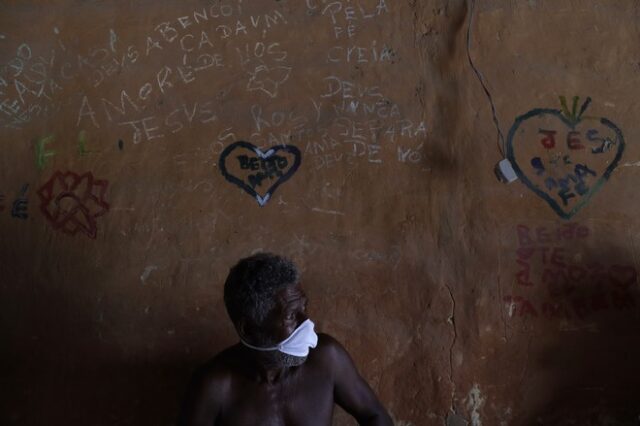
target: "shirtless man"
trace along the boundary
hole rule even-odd
[[[360,425],[392,426],[393,422],[368,385],[360,375],[346,350],[333,338],[325,334],[316,334],[306,313],[307,299],[300,285],[298,271],[291,261],[271,254],[261,253],[242,260],[232,268],[225,283],[224,292],[225,305],[241,341],[220,353],[196,373],[189,388],[180,418],[180,426],[331,426],[334,402],[340,406],[357,420]]]

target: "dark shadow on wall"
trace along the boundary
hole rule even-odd
[[[2,422],[6,425],[156,425],[175,425],[179,404],[192,369],[192,365],[163,365],[150,363],[137,365],[115,364],[111,366],[96,364],[92,368],[84,367],[68,371],[47,371],[35,377],[33,373],[25,372],[7,377],[8,389],[17,393],[9,396],[10,407],[5,407],[4,415],[9,417]]]
[[[67,236],[36,235],[17,227],[13,229],[3,229],[5,240],[0,245],[0,369],[0,424],[22,426],[61,425],[114,426],[172,425],[176,423],[180,404],[191,376],[196,367],[207,360],[228,336],[200,336],[194,332],[180,341],[181,349],[187,344],[194,348],[191,354],[177,355],[177,348],[170,355],[159,350],[141,354],[117,343],[128,340],[117,338],[132,332],[137,334],[136,339],[143,341],[146,337],[135,328],[108,329],[95,312],[95,306],[87,302],[100,281],[117,279],[118,270],[111,276],[101,276],[89,265],[96,265],[86,254],[81,241],[61,240]],[[63,254],[54,252],[53,247],[65,250]],[[35,252],[45,253],[36,260]],[[93,282],[87,284],[87,277],[93,277]],[[46,238],[61,239],[53,242]],[[69,258],[73,267],[69,270]]]
[[[543,290],[548,300],[554,300],[554,304],[548,303],[539,313],[550,326],[544,334],[555,333],[553,342],[530,354],[529,373],[523,384],[524,406],[530,400],[540,401],[531,415],[513,421],[512,425],[587,426],[622,426],[639,424],[640,404],[638,393],[640,386],[640,293],[638,287],[638,275],[632,255],[614,247],[598,247],[598,255],[584,259],[578,264],[588,266],[589,273],[582,278],[576,268],[574,275],[576,280],[557,278]]]

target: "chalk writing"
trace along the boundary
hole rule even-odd
[[[27,43],[20,44],[6,63],[0,65],[0,126],[21,128],[35,117],[50,117],[69,104],[79,105],[77,121],[78,127],[84,119],[97,128],[106,123],[95,108],[103,100],[90,98],[90,90],[64,97],[60,96],[67,87],[95,88],[122,77],[124,71],[134,70],[144,57],[166,57],[169,50],[180,53],[180,62],[163,65],[156,70],[152,77],[138,88],[128,90],[128,99],[137,104],[135,108],[127,103],[124,110],[122,100],[104,99],[103,106],[108,109],[107,120],[111,123],[120,112],[148,112],[143,116],[118,117],[126,125],[138,125],[140,138],[146,136],[141,121],[150,117],[148,104],[162,95],[179,86],[193,83],[199,75],[213,69],[225,69],[228,65],[223,54],[231,39],[241,41],[264,39],[270,30],[289,24],[279,7],[269,8],[258,14],[245,14],[241,2],[229,4],[217,2],[161,22],[156,22],[141,39],[127,43],[113,28],[109,28],[98,45],[76,50],[68,48],[57,27],[53,28],[53,35],[58,44],[43,56]],[[247,90],[264,93],[271,97],[276,96],[279,87],[289,76],[291,66],[264,62],[246,64]],[[282,55],[282,51],[276,53],[279,44],[265,42],[252,45],[254,57],[264,44],[266,54]]]
[[[237,5],[217,4],[195,10],[191,13],[179,17],[173,22],[162,22],[155,26],[155,35],[147,37],[147,44],[157,44],[157,49],[162,49],[162,43],[172,43],[178,39],[182,44],[181,31],[188,29],[193,30],[204,27],[208,31],[207,38],[212,40],[254,35],[262,35],[274,27],[285,25],[287,21],[280,11],[276,9],[263,14],[245,15],[239,2]],[[147,48],[147,55],[151,51]]]
[[[257,132],[283,126],[287,128],[296,129],[303,128],[309,121],[307,117],[294,110],[286,112],[280,111],[272,111],[268,113],[263,112],[262,106],[255,104],[251,106],[251,115]]]
[[[112,122],[132,132],[131,139],[134,144],[147,140],[162,138],[167,134],[175,134],[195,124],[206,124],[217,120],[217,115],[213,109],[214,101],[185,103],[163,115],[151,115],[127,121],[125,117],[131,112],[136,113],[144,109],[139,105],[123,90],[120,96],[120,102],[116,105],[103,98],[101,103],[103,108],[97,111],[93,107],[87,97],[84,97],[77,121],[78,126],[87,116],[95,127],[99,127],[98,120],[102,121],[98,116],[99,111],[103,113],[107,122]]]
[[[319,127],[320,138],[306,143],[305,154],[313,155],[314,169],[329,168],[336,164],[344,161],[351,164],[354,159],[361,158],[370,163],[383,163],[381,158],[383,147],[387,144],[394,143],[400,138],[412,139],[426,137],[426,126],[424,122],[415,125],[411,120],[406,119],[382,123],[378,120],[357,120],[344,116],[335,118],[329,128]],[[421,144],[414,148],[400,147],[398,161],[416,163],[422,160],[419,151]],[[412,152],[416,153],[408,160]]]
[[[385,0],[376,0],[374,5],[364,1],[354,1],[348,0],[344,1],[310,0],[306,0],[306,5],[309,12],[314,13],[320,12],[323,15],[329,17],[333,28],[333,33],[336,39],[345,38],[353,38],[357,33],[357,29],[360,22],[371,20],[383,14],[387,14],[389,10]]]
[[[104,45],[93,47],[84,55],[79,54],[77,58],[77,67],[75,64],[76,61],[66,62],[62,65],[61,72],[64,72],[64,79],[71,79],[75,76],[88,78],[88,83],[94,87],[98,87],[115,77],[123,71],[130,68],[137,62],[140,56],[140,50],[134,45],[125,46],[121,52],[116,47],[116,40],[112,38],[117,36],[113,30],[111,30],[108,45]]]
[[[607,181],[621,159],[625,145],[622,133],[618,127],[606,118],[587,117],[583,115],[592,100],[588,97],[578,112],[578,97],[573,97],[573,109],[569,111],[565,98],[561,97],[562,110],[552,109],[534,109],[517,118],[508,135],[507,148],[507,157],[511,162],[516,173],[523,183],[537,195],[546,201],[559,216],[565,219],[573,217]]]
[[[243,141],[239,141],[230,145],[222,151],[218,165],[224,178],[239,187],[256,199],[260,206],[264,206],[271,198],[276,189],[296,172],[301,162],[301,154],[298,148],[292,145],[277,146],[264,152],[254,145]]]
[[[368,63],[392,63],[397,53],[386,44],[373,39],[369,44],[354,44],[353,41],[360,32],[360,26],[368,22],[374,21],[381,16],[389,13],[389,9],[385,0],[368,1],[364,0],[357,1],[347,0],[330,1],[326,0],[306,0],[307,12],[312,15],[321,14],[329,18],[331,29],[331,34],[337,41],[347,41],[348,45],[335,45],[328,49],[326,59],[329,64],[350,63],[361,65]]]
[[[0,121],[6,127],[20,129],[34,117],[48,116],[54,111],[59,110],[60,106],[58,102],[54,102],[55,95],[62,91],[62,86],[53,78],[51,70],[55,57],[55,49],[47,57],[36,55],[28,43],[22,43],[17,48],[14,56],[0,68]]]
[[[367,86],[350,81],[334,76],[330,76],[323,79],[326,86],[325,92],[320,95],[320,98],[331,98],[332,108],[337,115],[346,114],[373,119],[401,118],[400,110],[399,106],[383,96],[378,86]],[[322,101],[320,101],[318,106],[322,106]]]
[[[123,71],[132,68],[140,56],[140,50],[133,44],[123,46],[115,30],[110,29],[108,34],[104,37],[99,45],[76,51],[66,48],[62,40],[58,36],[58,42],[60,49],[54,51],[50,63],[50,71],[63,86],[72,81],[83,81],[84,84],[96,87],[117,76]]]
[[[379,45],[377,41],[373,40],[369,46],[334,46],[329,49],[327,55],[327,63],[355,63],[359,64],[370,63],[391,63],[396,55],[393,49],[392,49],[385,44]]]
[[[193,82],[198,72],[214,67],[221,68],[225,66],[222,52],[204,52],[216,48],[218,40],[246,36],[265,36],[270,29],[288,23],[279,10],[269,11],[263,14],[244,16],[240,2],[236,5],[217,4],[197,10],[179,17],[173,22],[161,22],[155,26],[154,33],[146,37],[145,55],[149,56],[154,52],[161,52],[174,43],[184,52],[182,64],[169,69],[162,78],[166,80],[169,75],[174,74],[185,84]],[[275,66],[263,63],[252,68],[245,67],[250,76],[248,90],[262,90],[271,96],[281,83],[289,77],[284,66]],[[266,49],[270,54],[274,47],[272,42]],[[256,45],[255,52],[260,52],[260,46]],[[162,87],[171,88],[172,84],[168,83]]]
[[[19,193],[17,197],[12,204],[11,217],[26,220],[28,217],[28,200],[26,196],[29,186],[28,184],[24,184]]]
[[[97,235],[97,218],[108,212],[109,206],[105,198],[108,185],[108,181],[95,179],[91,172],[80,174],[69,172],[65,173],[58,171],[39,189],[38,193],[41,202],[40,207],[42,213],[51,224],[53,228],[69,235],[74,235],[79,232],[83,233],[94,240]]]
[[[162,138],[167,133],[175,133],[186,127],[186,123],[176,123],[179,113],[175,110],[165,114],[150,114],[140,115],[149,108],[149,103],[157,101],[157,95],[165,95],[175,88],[193,83],[202,73],[212,69],[223,69],[226,65],[222,53],[218,52],[211,36],[204,30],[196,30],[197,25],[205,25],[210,18],[219,18],[228,15],[231,11],[226,6],[216,5],[180,17],[174,22],[163,22],[156,25],[153,34],[145,38],[146,48],[135,49],[144,52],[146,57],[157,51],[160,55],[167,47],[178,48],[182,54],[180,62],[161,66],[145,81],[138,88],[122,90],[118,99],[104,97],[98,100],[91,99],[85,94],[81,99],[76,122],[77,126],[86,123],[98,128],[106,122],[124,126],[133,131],[136,143],[146,139]],[[195,106],[186,102],[182,107],[187,115]],[[239,5],[231,15],[242,12]],[[191,32],[184,32],[187,27]],[[199,102],[200,106],[207,102]],[[225,10],[224,15],[219,10]],[[162,129],[163,126],[170,129]]]
[[[425,121],[416,121],[403,117],[400,106],[385,96],[377,85],[366,85],[334,75],[330,75],[322,80],[320,95],[309,98],[309,108],[299,108],[283,111],[256,104],[251,107],[250,111],[255,130],[251,135],[252,141],[262,149],[283,144],[295,143],[304,147],[305,155],[311,156],[312,168],[316,170],[332,167],[340,163],[355,164],[356,160],[376,164],[383,164],[383,157],[394,158],[399,162],[407,164],[422,164],[424,160],[422,152],[427,134],[427,127]]]
[[[411,163],[416,164],[421,163],[423,158],[421,150],[422,150],[424,144],[422,143],[414,148],[397,145],[397,151],[398,161],[402,163]]]
[[[317,137],[317,128],[309,125],[309,120],[305,114],[297,109],[293,109],[289,111],[283,111],[271,108],[265,111],[261,105],[255,104],[251,106],[250,112],[254,123],[255,131],[251,135],[252,141],[258,146],[262,148],[278,145],[284,145],[292,143],[301,144],[314,138]]]
[[[265,93],[272,98],[277,96],[279,87],[289,79],[292,67],[284,63],[288,55],[286,51],[281,47],[280,43],[275,42],[271,43],[258,42],[245,44],[243,49],[235,48],[239,56],[242,68],[245,69],[249,77],[247,85],[247,90],[252,91],[259,90]]]
[[[96,102],[91,102],[87,96],[83,96],[75,125],[79,126],[84,120],[89,119],[94,127],[99,128],[99,122],[107,121],[112,122],[117,121],[128,115],[144,110],[144,105],[149,99],[151,94],[155,91],[162,93],[174,86],[175,80],[171,76],[175,75],[174,71],[169,67],[166,66],[161,68],[155,77],[153,83],[148,82],[143,84],[138,91],[131,95],[126,90],[122,90],[117,101],[104,98],[99,99],[101,108],[96,108]],[[184,108],[187,108],[186,103]]]

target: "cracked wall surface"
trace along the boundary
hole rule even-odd
[[[6,152],[0,158],[0,246],[2,365],[1,423],[10,425],[71,424],[110,425],[172,424],[192,369],[237,340],[223,307],[222,284],[229,268],[241,257],[263,249],[289,255],[300,267],[316,327],[342,341],[398,425],[632,425],[640,413],[635,397],[638,380],[637,209],[637,81],[640,77],[639,8],[637,1],[503,0],[323,0],[250,2],[246,0],[102,2],[4,2],[0,7],[0,134]],[[505,173],[517,177],[510,185],[497,180],[496,165],[504,159]],[[336,409],[335,425],[355,424],[343,411]]]

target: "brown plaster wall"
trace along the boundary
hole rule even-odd
[[[504,1],[286,0],[282,1],[4,1],[0,6],[0,195],[1,423],[16,425],[171,425],[191,370],[237,339],[222,305],[222,284],[229,267],[239,258],[261,249],[291,256],[300,265],[317,327],[342,341],[399,425],[636,425],[639,346],[637,276],[638,196],[637,102],[640,57],[637,1]],[[520,179],[508,185],[497,181],[493,166],[507,154],[520,172]],[[258,146],[268,160],[245,148],[233,146],[239,140]],[[335,424],[354,424],[338,410]],[[559,96],[566,96],[566,112],[561,109]],[[592,102],[577,116],[587,96]]]

